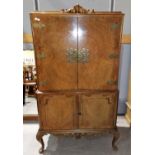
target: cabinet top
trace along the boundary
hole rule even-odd
[[[56,14],[63,15],[61,14],[65,15],[63,14],[68,15],[76,15],[78,14],[83,15],[81,14],[86,15],[97,15],[101,14],[104,15],[102,14],[107,15],[105,14],[110,15],[116,15],[114,14],[119,15],[125,15],[120,11],[116,11],[112,12],[108,11],[95,11],[94,9],[90,10],[91,9],[86,9],[78,4],[74,6],[72,7],[74,8],[67,9],[63,9],[60,11],[34,11],[29,14]]]

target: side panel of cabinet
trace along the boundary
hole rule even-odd
[[[87,50],[88,54],[85,58],[86,62],[81,62],[81,60],[79,60],[78,67],[78,88],[81,89],[116,89],[117,87],[118,75],[119,63],[120,47],[121,35],[123,16],[122,14],[105,14],[103,15],[82,15],[78,17],[78,51],[83,51]]]
[[[76,125],[76,120],[75,115],[76,111],[75,102],[75,98],[74,96],[56,95],[39,95],[37,99],[38,99],[38,106],[40,125],[41,129],[57,130],[61,130],[74,129]]]
[[[102,94],[98,94],[89,96],[83,95],[80,98],[80,106],[81,112],[79,125],[81,129],[96,129],[111,128],[115,127],[116,123],[116,119],[117,103],[117,94],[115,93],[104,93]]]
[[[49,13],[32,13],[31,16],[31,21],[33,38],[35,53],[37,72],[37,82],[39,91],[59,90],[72,89],[76,89],[77,87],[77,64],[76,62],[72,63],[68,62],[67,51],[68,48],[77,48],[77,37],[73,33],[77,31],[77,17],[73,15],[57,15]]]

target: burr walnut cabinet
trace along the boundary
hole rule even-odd
[[[122,32],[123,14],[120,12],[96,12],[93,10],[87,10],[77,4],[72,9],[64,10],[57,12],[33,12],[30,14],[35,54],[37,73],[37,93],[36,91],[40,127],[36,136],[41,145],[40,153],[44,152],[44,145],[42,137],[46,134],[50,133],[53,134],[71,134],[77,137],[86,134],[94,134],[107,132],[113,134],[113,138],[112,145],[114,149],[117,149],[115,142],[119,137],[119,133],[116,126],[118,97],[118,74],[119,66],[120,44]]]

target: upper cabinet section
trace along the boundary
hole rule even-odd
[[[93,10],[88,10],[78,5],[77,5],[72,8],[67,10],[63,10],[60,12],[37,12],[31,13],[31,17],[33,40],[35,50],[35,54],[37,69],[37,84],[40,91],[62,90],[75,89],[116,89],[118,81],[118,68],[119,64],[120,44],[121,39],[123,18],[123,14],[119,12],[96,12]]]

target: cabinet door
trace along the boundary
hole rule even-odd
[[[78,67],[78,88],[83,89],[113,89],[117,88],[118,74],[119,59],[120,49],[121,34],[123,15],[121,14],[102,14],[98,15],[82,15],[78,17],[78,50],[80,53]],[[81,58],[82,56],[83,54],[83,58]]]
[[[38,89],[42,91],[56,90],[75,89],[77,88],[77,64],[75,60],[72,64],[72,62],[69,62],[68,49],[76,49],[77,47],[77,36],[73,33],[77,31],[77,17],[73,15],[66,15],[47,13],[32,13],[31,16],[31,20],[33,39],[35,54],[37,70],[37,77]]]
[[[117,101],[117,97],[116,93],[106,93],[102,94],[98,94],[89,96],[83,95],[80,98],[80,104],[81,114],[79,117],[80,122],[79,123],[79,127],[82,129],[99,129],[108,128],[112,128],[115,126],[116,122]]]
[[[41,129],[54,130],[63,130],[74,129],[76,125],[76,119],[78,118],[75,118],[76,109],[75,104],[75,98],[74,96],[58,95],[38,95],[38,105],[39,117]]]

